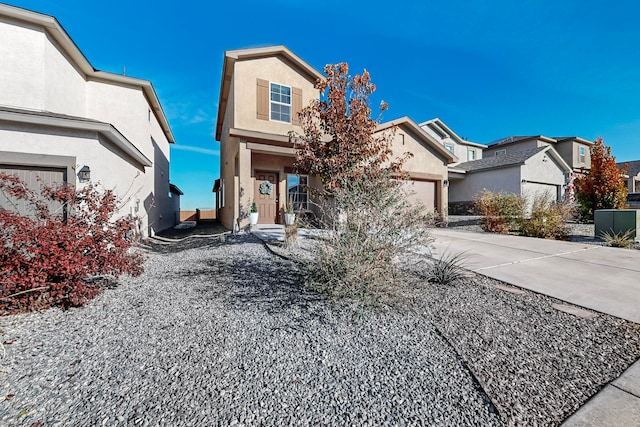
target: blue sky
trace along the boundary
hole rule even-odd
[[[224,50],[283,43],[319,71],[328,63],[347,61],[353,74],[367,68],[378,88],[372,105],[383,99],[391,105],[383,119],[388,120],[407,115],[419,122],[438,117],[461,136],[483,144],[510,135],[580,136],[592,140],[601,135],[619,161],[640,159],[640,30],[637,25],[640,3],[631,1],[555,0],[488,0],[374,1],[364,2],[337,0],[307,2],[298,0],[200,1],[179,2],[160,0],[93,2],[83,0],[13,1],[9,4],[55,16],[96,69],[129,75],[152,80],[178,143],[171,148],[171,181],[183,190],[182,209],[213,207],[212,184],[219,174],[219,143],[215,141],[214,131]]]

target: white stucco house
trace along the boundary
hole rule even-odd
[[[90,181],[114,190],[121,201],[120,215],[132,214],[140,218],[139,231],[145,236],[172,226],[176,223],[180,190],[170,186],[169,175],[170,144],[174,143],[174,137],[154,89],[150,81],[95,70],[56,19],[49,16],[0,3],[0,129],[0,171],[18,175],[35,186],[39,185],[33,177],[38,176],[46,183],[66,183],[79,187]]]
[[[440,119],[436,118],[420,124],[421,128],[458,157],[459,161],[448,165],[448,214],[467,214],[473,211],[475,198],[484,190],[517,194],[531,199],[541,193],[549,194],[556,200],[562,200],[571,172],[588,168],[590,159],[585,153],[592,142],[576,137],[550,138],[542,136],[514,137],[503,138],[489,145],[472,142],[460,137]]]

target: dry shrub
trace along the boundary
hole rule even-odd
[[[519,232],[524,236],[562,240],[567,238],[569,231],[565,223],[575,215],[575,209],[574,205],[567,203],[558,203],[552,195],[548,193],[538,193],[533,197],[531,205],[531,212],[529,216],[520,218],[519,223]]]
[[[392,294],[398,283],[400,269],[399,262],[405,262],[408,257],[415,258],[417,249],[426,247],[432,241],[425,226],[427,220],[425,210],[418,206],[409,204],[400,183],[390,177],[375,182],[367,180],[356,180],[347,187],[335,189],[331,198],[325,197],[320,204],[322,227],[325,231],[319,247],[318,256],[307,265],[308,277],[313,288],[335,297],[354,297],[375,305],[381,296]]]
[[[477,196],[475,202],[477,208],[482,216],[480,223],[483,230],[489,232],[505,233],[516,230],[519,222],[523,215],[525,204],[525,200],[521,197],[515,194],[502,192],[494,193],[488,190],[485,190]]]

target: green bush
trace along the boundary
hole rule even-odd
[[[430,282],[445,285],[450,285],[467,276],[469,272],[463,267],[468,258],[466,252],[457,253],[453,253],[446,251],[438,258],[433,258],[432,263],[427,266],[426,271],[426,279]]]
[[[515,194],[502,192],[494,193],[488,190],[485,190],[477,196],[475,202],[477,208],[482,216],[480,221],[480,225],[484,231],[490,232],[505,233],[516,230],[519,222],[523,215],[525,204],[525,200],[521,197]]]
[[[566,203],[558,203],[550,193],[538,193],[533,198],[531,205],[531,211],[530,215],[519,218],[519,233],[524,236],[561,240],[566,239],[569,231],[566,222],[574,216],[575,210],[573,205]]]

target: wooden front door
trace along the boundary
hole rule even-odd
[[[256,171],[255,175],[254,194],[254,200],[258,208],[259,217],[258,218],[258,224],[275,224],[279,223],[279,217],[278,202],[279,198],[278,185],[279,180],[277,172],[260,171]],[[265,184],[270,183],[271,185]]]

